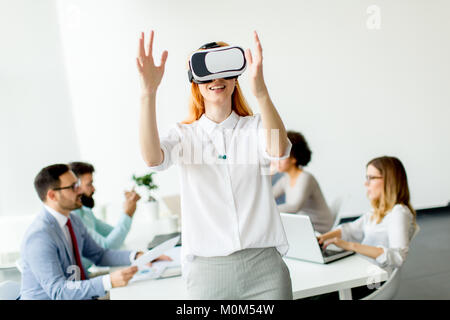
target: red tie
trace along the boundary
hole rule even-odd
[[[81,275],[81,280],[85,280],[86,279],[81,260],[80,256],[77,242],[76,237],[73,230],[70,219],[68,219],[66,224],[67,224],[71,238],[72,243],[76,261],[78,267],[79,267]]]

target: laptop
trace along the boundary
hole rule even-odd
[[[173,232],[175,233],[163,234],[155,235],[151,242],[147,245],[147,249],[150,250],[164,242],[177,236],[180,236],[180,237],[176,245],[177,246],[181,246],[182,242],[181,243],[181,233],[179,232]]]
[[[287,258],[291,258],[325,264],[348,256],[355,253],[352,251],[346,251],[339,248],[337,246],[331,245],[324,250],[320,246],[316,237],[313,226],[308,215],[297,214],[281,213],[281,218],[285,231],[289,245],[289,249],[286,255]]]
[[[170,213],[179,217],[181,216],[180,195],[176,194],[177,195],[173,195],[162,197],[162,201],[169,211]],[[166,241],[176,236],[180,235],[180,238],[176,246],[182,246],[181,237],[181,232],[172,232],[174,233],[156,235],[152,240],[147,246],[149,250]]]

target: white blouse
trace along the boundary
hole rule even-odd
[[[345,223],[337,227],[341,229],[342,235],[342,239],[346,241],[359,242],[364,245],[375,246],[383,249],[383,253],[374,260],[376,264],[390,272],[399,267],[404,263],[409,249],[409,244],[416,230],[413,215],[407,206],[398,204],[393,207],[378,225],[375,220],[370,219],[374,211],[369,211],[353,222]]]
[[[162,164],[149,168],[157,171],[164,170],[177,163],[180,169],[182,225],[182,261],[183,267],[196,256],[208,257],[217,256],[225,256],[237,251],[248,248],[276,247],[283,256],[287,252],[288,244],[275,201],[273,197],[270,173],[270,161],[289,157],[291,146],[290,141],[282,157],[272,158],[266,151],[265,133],[260,115],[241,117],[233,111],[229,117],[219,124],[208,119],[205,114],[198,120],[190,124],[176,124],[160,142],[164,157]]]

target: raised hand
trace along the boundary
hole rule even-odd
[[[256,46],[255,52],[253,57],[250,49],[245,49],[245,55],[248,65],[248,70],[250,75],[251,89],[256,98],[261,98],[268,94],[266,86],[264,81],[263,72],[262,59],[263,61],[262,52],[262,47],[258,35],[256,31],[254,31],[254,39]]]
[[[125,197],[126,199],[123,206],[125,213],[132,218],[136,210],[137,205],[137,201],[141,199],[140,195],[136,193],[133,188],[133,190],[131,191],[126,191],[125,193]]]
[[[141,86],[144,93],[151,94],[155,94],[164,74],[165,64],[169,53],[165,50],[162,54],[161,58],[161,62],[159,66],[155,65],[153,57],[153,45],[154,33],[153,29],[150,33],[150,39],[147,50],[147,54],[145,48],[144,34],[142,31],[139,41],[138,56],[136,60],[138,70],[141,77]]]

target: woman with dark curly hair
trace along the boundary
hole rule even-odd
[[[289,158],[278,161],[278,171],[285,173],[275,184],[273,188],[274,195],[277,199],[280,195],[285,194],[285,203],[278,205],[279,212],[288,213],[298,213],[307,214],[310,218],[316,231],[323,233],[328,232],[332,227],[334,220],[330,210],[325,200],[318,183],[312,174],[302,169],[311,161],[311,151],[304,137],[300,132],[288,131],[287,134],[292,146]]]

